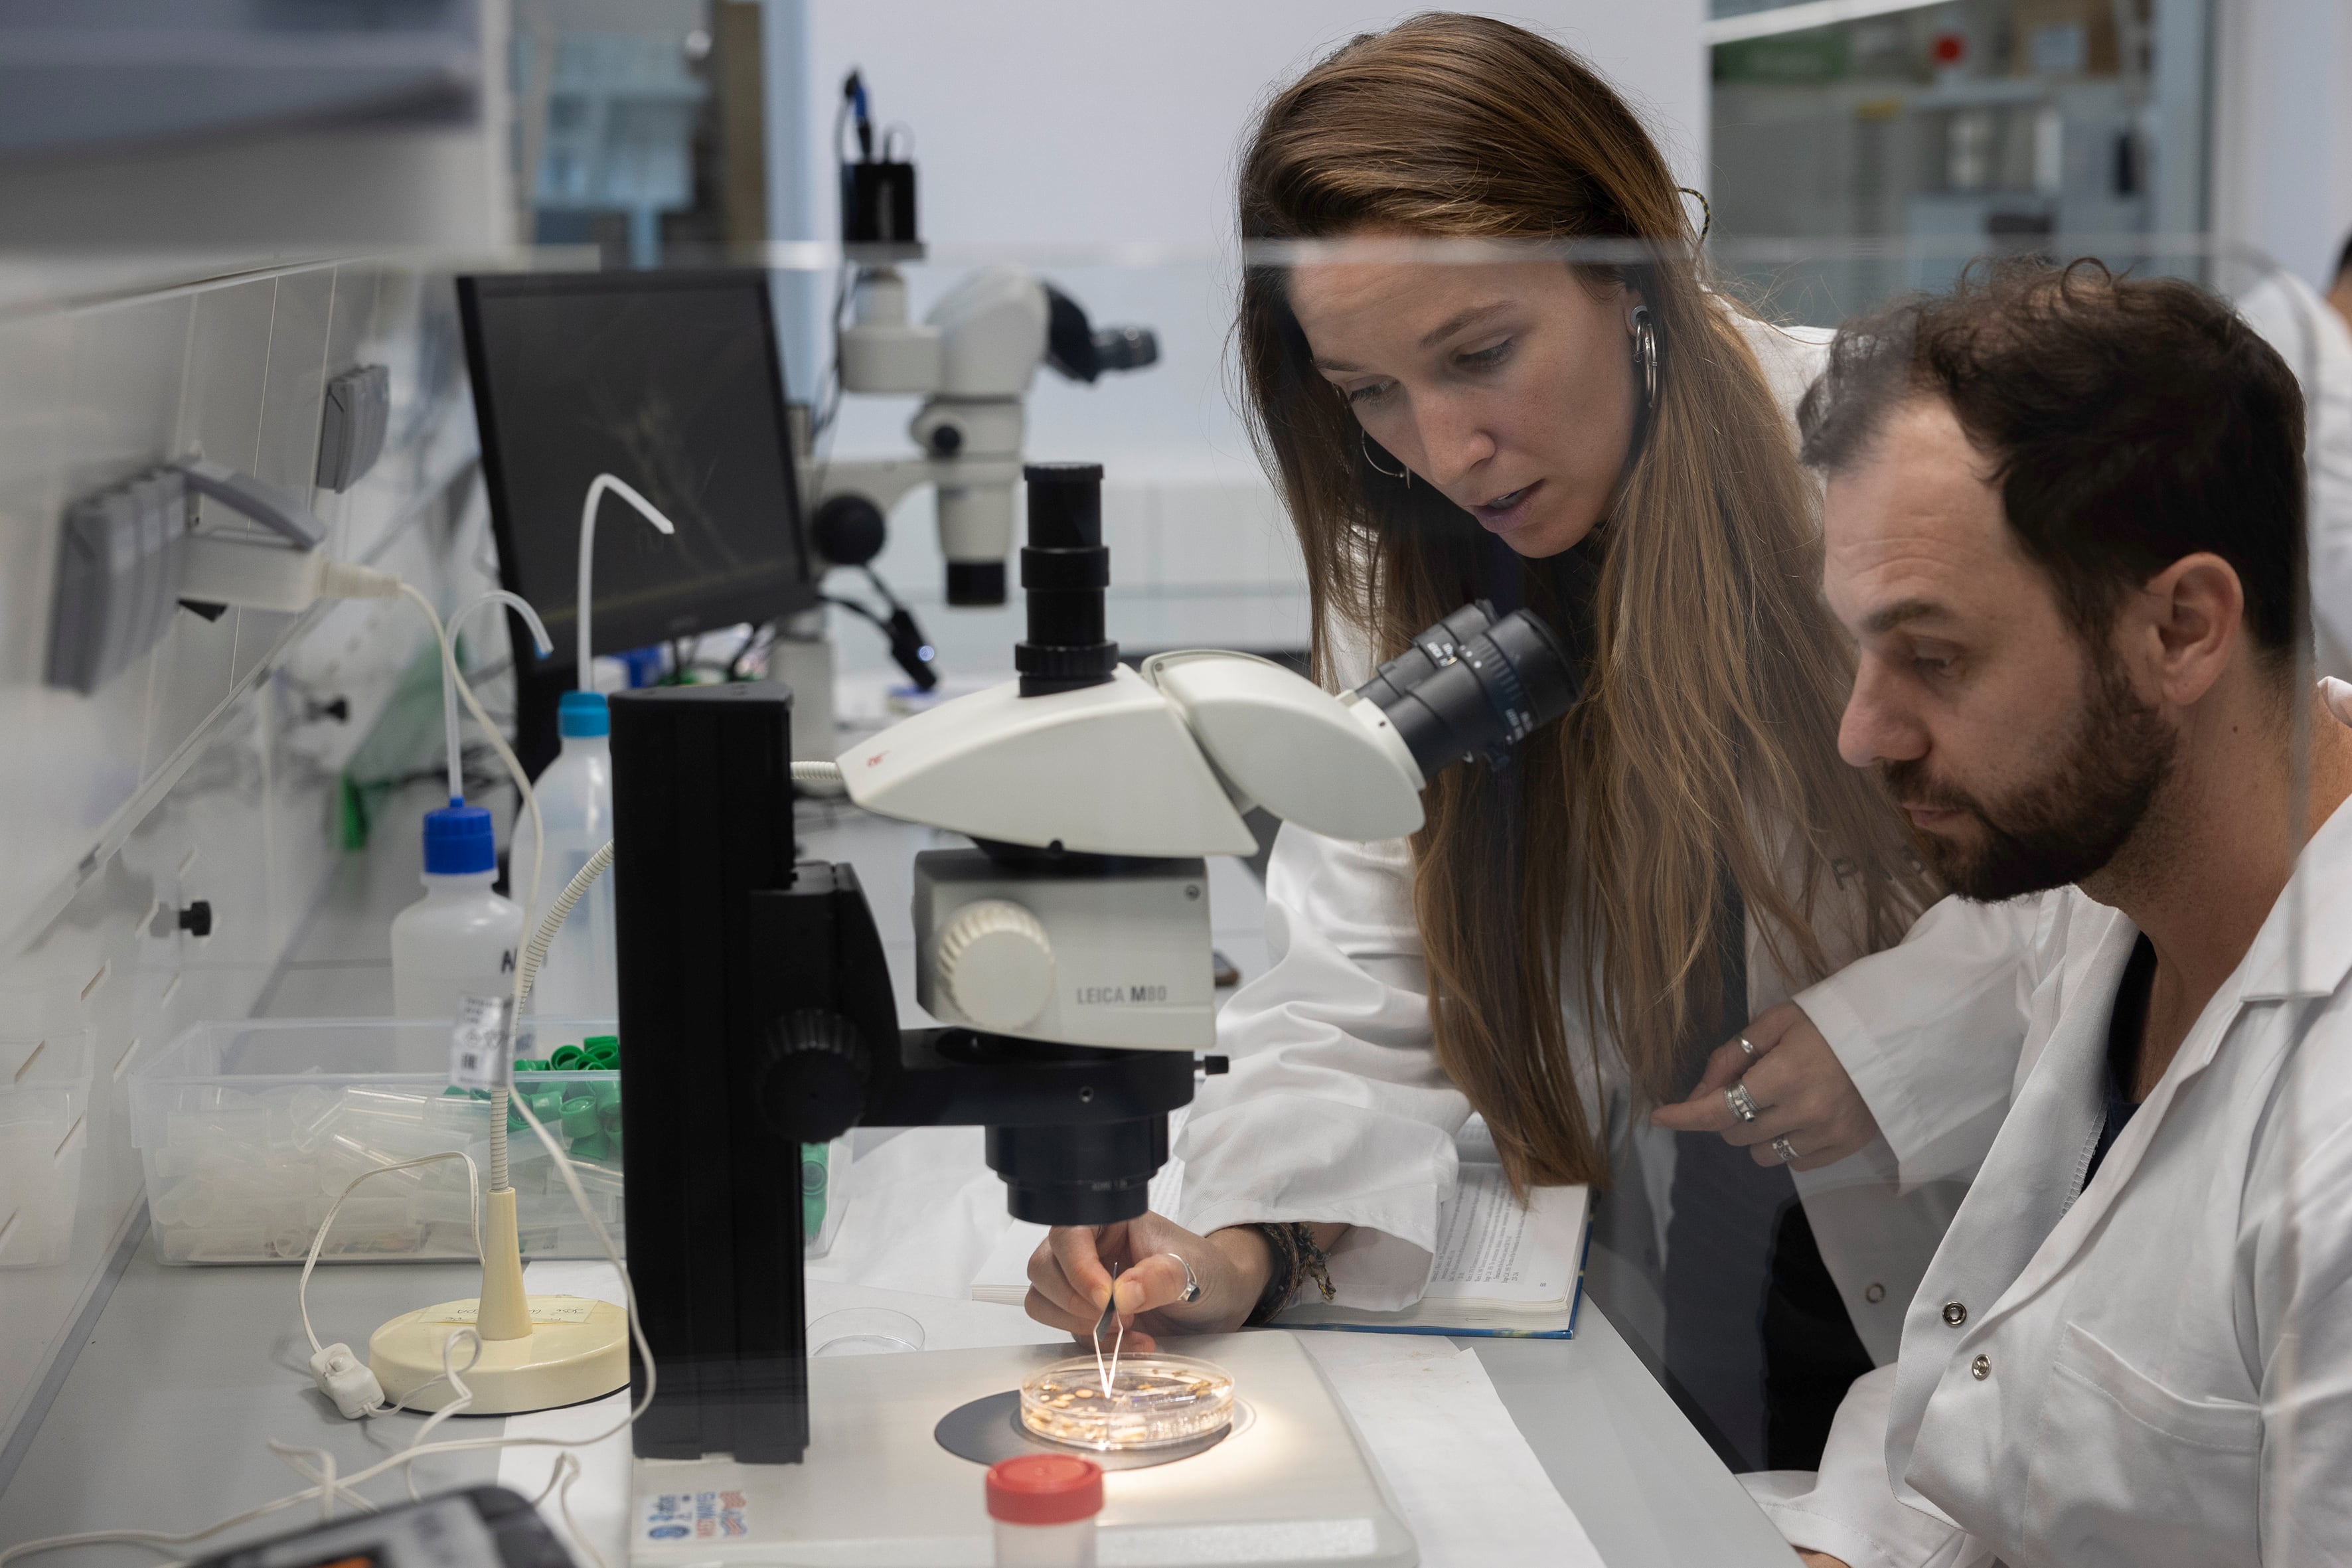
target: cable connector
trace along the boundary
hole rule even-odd
[[[355,1356],[347,1344],[337,1342],[320,1350],[310,1358],[310,1366],[318,1388],[331,1399],[343,1417],[359,1420],[384,1405],[384,1390],[373,1372]]]
[[[318,597],[345,599],[397,597],[403,582],[396,574],[352,563],[327,560],[320,563]]]
[[[179,597],[188,601],[298,614],[320,598],[392,597],[400,592],[400,580],[395,574],[327,557],[318,551],[299,551],[271,543],[225,536],[203,536],[188,541]]]

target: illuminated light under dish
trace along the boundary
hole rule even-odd
[[[1134,1450],[1161,1447],[1199,1438],[1229,1426],[1234,1415],[1233,1378],[1223,1369],[1205,1360],[1156,1353],[1122,1358],[1106,1394],[1102,1375],[1091,1355],[1055,1363],[1029,1376],[1021,1386],[1021,1419],[1027,1431],[1059,1445],[1094,1451]]]

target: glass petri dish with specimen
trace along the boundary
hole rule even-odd
[[[1234,1417],[1234,1384],[1229,1373],[1206,1360],[1162,1353],[1121,1357],[1108,1376],[1091,1355],[1051,1363],[1025,1379],[1020,1390],[1022,1424],[1028,1432],[1056,1444],[1097,1452],[1127,1451],[1167,1447],[1205,1436],[1230,1426]]]

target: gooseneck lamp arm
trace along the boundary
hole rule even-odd
[[[537,611],[520,595],[499,588],[486,593],[448,617],[441,642],[443,694],[449,773],[449,793],[454,803],[462,796],[462,778],[459,764],[460,744],[455,648],[462,624],[480,609],[499,603],[515,610],[525,620],[541,658],[552,651],[551,638]]]
[[[576,602],[578,660],[576,685],[580,690],[593,690],[593,653],[591,633],[591,617],[594,534],[600,504],[606,492],[614,493],[632,506],[662,534],[674,536],[677,531],[670,520],[627,482],[610,473],[599,473],[592,482],[584,499],[580,527]]]

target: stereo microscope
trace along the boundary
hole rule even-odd
[[[1106,632],[1098,466],[1034,464],[1026,469],[1030,541],[1021,556],[1029,636],[1015,649],[1018,679],[908,718],[839,757],[840,780],[859,807],[971,840],[917,855],[913,913],[918,995],[940,1026],[901,1029],[881,936],[851,866],[793,859],[788,697],[760,684],[615,693],[612,702],[620,984],[631,1276],[658,1374],[653,1403],[636,1425],[633,1562],[947,1562],[986,1533],[979,1472],[930,1441],[947,1395],[1017,1384],[1038,1348],[810,1362],[806,1349],[798,1147],[866,1126],[979,1124],[1015,1217],[1045,1225],[1098,1225],[1137,1215],[1169,1149],[1168,1119],[1215,1059],[1206,856],[1255,850],[1243,814],[1258,805],[1307,830],[1364,841],[1414,832],[1425,780],[1459,760],[1506,765],[1517,743],[1573,706],[1580,678],[1552,632],[1525,610],[1496,620],[1482,602],[1455,612],[1356,690],[1334,696],[1272,661],[1226,652],[1173,652],[1126,668]],[[1269,1564],[1301,1560],[1295,1511],[1343,1521],[1359,1546],[1315,1561],[1410,1563],[1412,1547],[1312,1363],[1286,1334],[1252,1332],[1214,1342],[1260,1413],[1255,1426],[1206,1454],[1119,1479],[1105,1530],[1168,1531],[1150,1560],[1194,1562],[1177,1525],[1215,1516],[1287,1524],[1198,1560]],[[751,1511],[698,1534],[675,1539],[677,1499],[726,1496]]]

